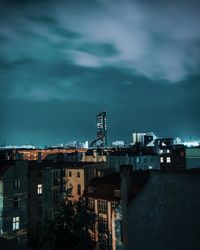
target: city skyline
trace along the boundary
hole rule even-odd
[[[200,17],[198,12],[200,5],[195,1],[146,1],[106,1],[102,0],[86,1],[56,1],[52,0],[36,1],[1,1],[0,6],[0,106],[1,115],[0,132],[0,144],[21,144],[32,143],[36,145],[54,144],[75,140],[79,141],[92,140],[96,138],[96,114],[104,110],[107,112],[108,142],[119,140],[131,141],[132,132],[152,132],[161,137],[181,137],[188,136],[200,138],[200,118],[198,112],[200,108],[199,86],[200,76],[200,48],[199,43],[200,33],[198,25]]]

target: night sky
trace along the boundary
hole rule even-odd
[[[33,143],[37,145],[53,144],[75,140],[92,140],[96,135],[96,113],[103,110],[107,111],[109,141],[118,140],[124,140],[130,142],[134,131],[148,132],[153,131],[159,136],[185,136],[200,137],[200,14],[200,2],[188,0],[140,0],[136,1],[116,0],[76,0],[71,1],[47,0],[23,0],[14,1],[6,0],[0,2],[0,144],[16,144]]]

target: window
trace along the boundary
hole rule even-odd
[[[120,197],[121,195],[120,190],[114,190],[114,196],[116,197]]]
[[[72,177],[72,173],[73,172],[69,171],[69,177]]]
[[[77,186],[77,194],[80,195],[81,195],[81,185],[79,183]]]
[[[88,198],[88,207],[92,209],[94,209],[94,199],[92,198]]]
[[[40,233],[41,233],[42,226],[41,222],[38,222],[37,227],[37,232]]]
[[[37,187],[37,192],[39,195],[42,194],[42,184],[38,184]]]
[[[171,157],[167,157],[166,160],[167,163],[171,163]]]
[[[105,236],[107,235],[100,235],[98,242],[98,249],[106,250],[111,248],[110,247],[108,243],[108,237]]]
[[[160,162],[163,163],[164,161],[163,157],[160,157]]]
[[[80,172],[77,172],[77,177],[80,178]]]
[[[20,179],[15,179],[14,182],[14,188],[15,190],[20,189]]]
[[[90,186],[88,186],[88,193],[93,193],[94,191],[94,187]]]
[[[98,207],[99,212],[107,213],[107,201],[105,200],[99,200],[97,201]]]
[[[58,180],[58,171],[55,171],[53,174],[53,179],[54,185],[58,185],[59,181]]]
[[[40,215],[42,214],[42,202],[40,200],[37,205],[37,214]]]
[[[59,200],[59,194],[58,190],[54,190],[54,202],[58,202]]]
[[[171,152],[169,151],[171,150],[167,149],[167,153]]]
[[[20,218],[18,217],[13,217],[13,231],[16,230],[20,229],[19,228]]]
[[[107,219],[101,218],[99,218],[98,225],[98,230],[100,233],[107,232],[108,228],[108,224]]]
[[[20,206],[20,201],[19,196],[14,196],[13,201],[13,208],[19,208]]]

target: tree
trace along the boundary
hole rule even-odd
[[[43,228],[40,243],[39,249],[44,250],[62,250],[66,249],[75,250],[84,250],[88,249],[87,241],[85,235],[85,226],[84,221],[85,223],[84,216],[84,204],[83,199],[77,202],[73,202],[68,200],[63,203],[57,216],[54,221],[47,221]]]

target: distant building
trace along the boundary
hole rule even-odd
[[[186,169],[196,168],[200,168],[200,147],[196,147],[192,148],[187,148],[185,149],[186,159]]]
[[[200,186],[200,173],[199,169],[180,172],[154,171],[132,171],[132,166],[121,166],[121,182],[122,210],[122,218],[124,250],[162,250],[178,250],[176,249],[186,250],[190,249],[195,250],[200,250],[200,241],[198,236],[200,231],[199,217],[200,198],[199,194]]]
[[[134,133],[133,134],[133,145],[138,144],[136,143],[140,143],[143,145],[141,146],[145,146],[147,145],[151,142],[154,141],[155,137],[154,133],[150,132],[151,133],[140,133],[136,132]]]
[[[141,147],[141,144],[137,144],[131,148],[125,148],[115,149],[109,152],[107,152],[106,163],[107,168],[115,169],[119,171],[120,167],[120,165],[127,164],[132,164],[134,170],[143,169],[141,170],[154,169],[160,169],[160,156],[155,153],[154,151],[154,147]]]
[[[97,114],[97,141],[98,141],[100,145],[98,146],[105,147],[107,146],[107,129],[106,112],[101,112]]]
[[[106,162],[106,152],[105,154],[104,150],[100,149],[91,149],[87,150],[88,151],[82,153],[82,160],[80,161],[85,162],[94,162],[92,163],[101,162]]]
[[[165,147],[161,147],[159,148],[160,162],[160,169],[163,170],[182,170],[186,169],[186,164],[185,151],[185,147],[182,145],[174,145],[172,146]]]
[[[112,147],[124,147],[125,145],[124,141],[116,141],[112,142]]]
[[[86,214],[87,236],[89,243],[91,249],[99,250],[103,249],[107,249],[118,250],[123,249],[122,238],[121,239],[122,231],[121,225],[122,217],[121,204],[120,181],[120,177],[119,173],[117,174],[110,175],[100,178],[92,179],[89,183],[84,193],[86,208]]]

